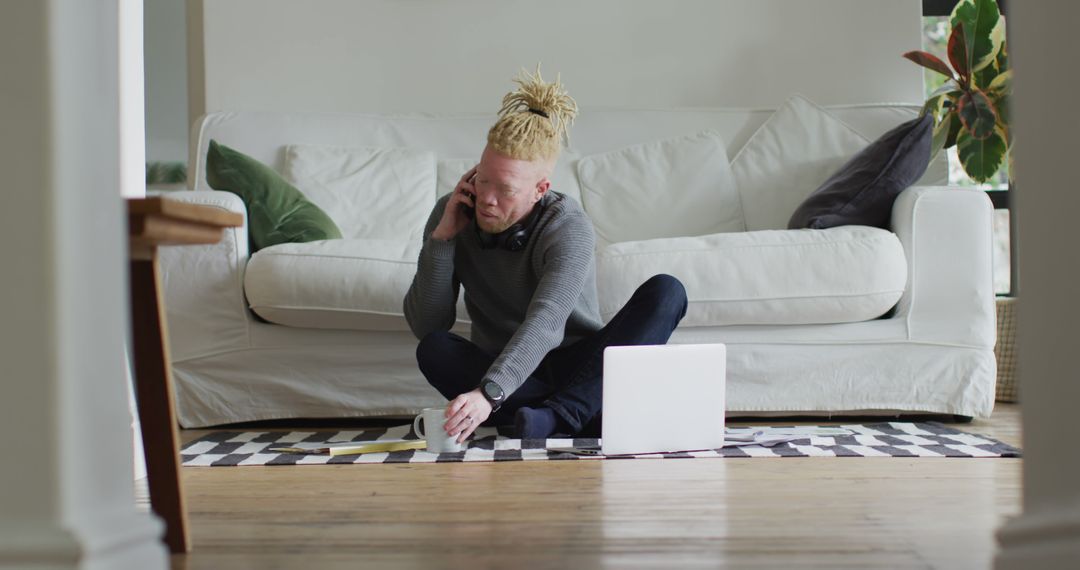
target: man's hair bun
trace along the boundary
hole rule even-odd
[[[514,81],[520,87],[504,96],[498,120],[488,133],[488,143],[495,151],[513,158],[523,160],[553,160],[559,155],[563,141],[569,142],[569,130],[578,112],[577,105],[562,86],[560,75],[551,83],[545,83],[542,78],[539,64],[534,75],[523,69]]]

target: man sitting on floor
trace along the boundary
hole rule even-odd
[[[516,81],[520,89],[505,95],[498,120],[490,130],[479,164],[465,173],[453,191],[437,202],[427,222],[416,274],[404,300],[404,314],[418,340],[418,366],[431,385],[449,400],[445,430],[462,442],[480,425],[514,425],[516,438],[546,438],[554,434],[599,435],[604,347],[619,345],[665,344],[688,308],[684,286],[671,275],[656,275],[640,286],[621,310],[604,327],[599,316],[595,279],[593,225],[577,201],[550,190],[550,177],[578,107],[559,82],[544,83],[537,68],[535,76],[524,72]],[[472,323],[470,340],[448,332],[455,321],[459,288],[465,289],[465,305]]]

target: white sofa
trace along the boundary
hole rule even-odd
[[[603,318],[609,318],[644,279],[656,273],[672,273],[686,283],[691,309],[671,340],[675,343],[726,343],[728,415],[885,415],[927,413],[983,418],[992,411],[995,376],[995,317],[991,273],[991,205],[983,192],[942,186],[947,177],[943,159],[935,160],[919,184],[904,191],[895,203],[890,230],[855,226],[818,230],[784,230],[793,208],[851,154],[893,126],[916,115],[918,106],[889,104],[820,108],[796,96],[779,109],[583,110],[553,180],[553,188],[581,201],[597,229],[597,286]],[[207,116],[193,130],[189,191],[170,193],[171,198],[245,212],[239,197],[207,187],[204,160],[211,137],[292,176],[336,176],[348,168],[328,163],[357,149],[412,149],[390,166],[365,174],[379,189],[333,204],[308,178],[294,182],[322,202],[341,227],[346,239],[272,246],[249,257],[247,227],[232,229],[214,246],[162,248],[161,263],[179,419],[185,428],[263,419],[413,415],[421,408],[446,402],[422,379],[414,358],[416,342],[401,315],[401,300],[414,272],[422,224],[434,202],[480,154],[493,115],[397,116],[221,111]],[[456,330],[467,335],[467,316],[461,304]],[[369,216],[363,223],[348,218],[356,213]],[[668,175],[672,184],[651,186]],[[710,144],[720,149],[709,161]]]

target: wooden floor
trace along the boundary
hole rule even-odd
[[[1006,517],[1019,512],[1021,488],[1020,459],[780,458],[772,459],[700,459],[272,467],[184,468],[181,472],[189,506],[193,552],[172,558],[173,569],[290,568],[306,569],[359,568],[682,568],[990,568],[995,548],[994,531]],[[956,427],[1020,446],[1019,407],[1000,404],[990,419]],[[185,431],[184,441],[198,437],[204,431]]]

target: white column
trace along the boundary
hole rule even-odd
[[[143,0],[119,0],[119,90],[120,194],[126,198],[140,198],[146,196],[145,171],[147,143],[145,133],[145,103],[146,95],[144,65],[144,17]],[[135,480],[146,477],[145,457],[142,448],[141,427],[135,407],[134,389],[130,365],[124,369],[128,374],[128,395],[134,446],[133,451]],[[125,337],[125,362],[130,362],[131,346],[130,339]]]
[[[1033,569],[1076,568],[1080,555],[1080,456],[1075,452],[1080,433],[1077,410],[1080,405],[1080,361],[1076,358],[1080,335],[1080,251],[1076,220],[1080,213],[1076,163],[1080,117],[1075,111],[1078,80],[1075,72],[1080,53],[1080,44],[1061,39],[1071,37],[1080,18],[1080,4],[1064,0],[1037,2],[1009,2],[1010,54],[1016,75],[1013,118],[1016,149],[1016,195],[1020,277],[1018,347],[1018,372],[1023,421],[1023,513],[1001,527],[998,536],[1001,549],[995,567],[1003,569]]]
[[[128,320],[125,221],[120,191],[118,0],[17,0],[0,4],[0,69],[4,70],[4,86],[0,91],[0,185],[5,204],[0,209],[0,243],[4,243],[0,287],[0,357],[3,369],[0,385],[0,453],[5,459],[0,475],[0,568],[158,569],[168,567],[159,521],[135,508],[133,497],[132,437],[127,403],[123,343]]]

